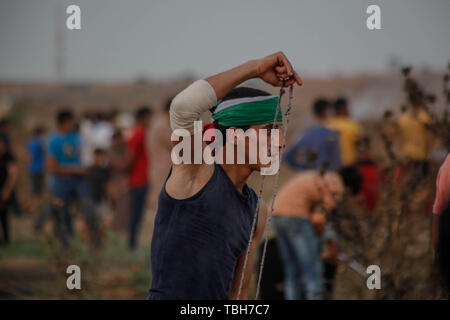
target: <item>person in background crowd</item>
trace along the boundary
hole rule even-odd
[[[437,253],[436,255],[440,273],[444,282],[443,286],[446,293],[447,293],[447,297],[450,297],[450,203],[445,208],[439,215],[439,230],[437,248]]]
[[[438,173],[436,183],[436,195],[433,207],[432,224],[432,241],[435,250],[440,271],[444,280],[446,292],[450,297],[450,153],[444,162],[441,166]]]
[[[325,127],[328,120],[328,112],[331,105],[327,100],[319,98],[313,104],[313,112],[316,121],[316,125],[306,131],[304,135],[290,148],[287,151],[285,158],[286,162],[296,169],[302,170],[313,169],[318,171],[322,170],[329,171],[338,171],[341,166],[341,157],[338,132]],[[334,229],[330,223],[326,223],[324,230],[318,237],[322,247],[327,248],[323,255],[324,281],[325,290],[323,296],[325,298],[331,295],[336,268],[336,262],[334,257],[338,252],[337,239]]]
[[[81,157],[82,162],[83,166],[88,166],[92,164],[93,160],[93,153],[94,149],[92,140],[93,134],[93,126],[94,114],[91,112],[87,111],[83,113],[82,118],[80,122],[80,133],[82,142]]]
[[[81,159],[81,139],[79,135],[75,130],[75,117],[70,109],[58,111],[57,118],[58,132],[54,134],[49,138],[49,142],[47,166],[52,179],[50,189],[53,199],[53,214],[55,222],[56,230],[61,240],[63,247],[67,248],[69,246],[68,237],[73,234],[72,219],[69,212],[70,201],[75,197],[79,207],[79,211],[84,217],[87,223],[91,240],[95,245],[99,244],[98,231],[98,222],[93,212],[92,204],[87,183],[85,177],[87,170],[82,166]]]
[[[114,106],[111,106],[105,116],[106,119],[114,129],[113,133],[112,134],[114,134],[115,130],[118,126],[118,118],[119,114],[118,107]],[[112,139],[112,135],[111,134],[111,139]]]
[[[92,130],[91,135],[92,133],[91,141],[94,149],[98,149],[97,148],[105,150],[110,147],[112,136],[114,132],[114,127],[111,115],[107,113],[98,112],[95,116],[95,120],[93,123]]]
[[[13,141],[12,143],[11,133],[10,122],[8,118],[4,118],[0,120],[0,137],[4,142],[6,146],[7,150],[10,154],[14,154],[13,150],[12,149]],[[10,202],[10,206],[15,214],[19,217],[22,213],[20,204],[17,195],[16,189],[15,188],[12,192]]]
[[[378,199],[378,185],[379,181],[378,174],[378,168],[376,164],[373,160],[371,155],[370,148],[371,143],[370,138],[366,136],[358,142],[359,158],[357,165],[358,170],[362,177],[362,181],[361,192],[364,198],[364,206],[369,212],[373,212],[375,210]]]
[[[341,163],[339,145],[339,137],[337,132],[330,129],[325,126],[327,119],[327,114],[330,103],[323,99],[318,99],[314,102],[313,111],[316,121],[316,125],[310,128],[300,137],[296,143],[286,150],[284,160],[295,169],[300,170],[315,169],[320,170],[322,167],[326,170],[335,171],[339,170]]]
[[[6,118],[2,118],[4,119],[0,119],[0,138],[5,144],[8,152],[12,153],[11,146],[12,146],[10,130],[10,123],[8,119]]]
[[[101,222],[101,218],[105,216],[105,202],[107,194],[106,192],[107,188],[108,181],[110,176],[110,169],[107,164],[106,157],[106,152],[102,149],[94,149],[94,160],[93,164],[88,169],[87,176],[86,178],[88,182],[90,189],[90,194],[93,202],[94,208],[94,213],[96,216],[95,220]]]
[[[444,162],[441,166],[438,173],[436,181],[436,194],[434,203],[433,208],[432,231],[433,244],[435,249],[439,248],[438,247],[439,233],[439,216],[450,203],[450,153]]]
[[[108,186],[108,196],[111,208],[114,212],[113,226],[115,230],[122,231],[129,230],[127,229],[130,219],[130,208],[131,204],[130,199],[130,192],[128,172],[129,172],[131,161],[131,156],[123,136],[121,130],[116,130],[112,138],[112,142],[107,154],[108,161],[111,171]]]
[[[34,128],[32,136],[27,146],[27,150],[30,156],[29,172],[31,183],[31,190],[33,195],[37,197],[41,197],[44,188],[45,170],[45,143],[43,135],[44,135],[44,130],[41,126]]]
[[[3,236],[1,242],[3,244],[8,244],[10,241],[10,237],[8,217],[8,213],[11,203],[11,199],[12,193],[16,185],[18,170],[16,162],[12,154],[8,151],[8,147],[4,140],[0,138],[0,219],[2,230],[2,234]]]
[[[347,99],[341,97],[336,100],[334,104],[335,113],[335,117],[334,117],[328,121],[328,127],[339,132],[340,147],[342,167],[351,166],[355,164],[357,160],[357,151],[356,146],[358,141],[362,135],[362,129],[358,122],[355,121],[350,118],[349,109]]]
[[[172,147],[169,111],[172,98],[167,100],[163,110],[158,114],[154,116],[150,130],[149,136],[151,163],[151,170],[152,192],[151,203],[156,205],[157,198],[159,190],[160,190],[169,172],[172,161],[170,156]]]
[[[320,237],[326,232],[326,214],[337,208],[343,198],[345,187],[349,188],[353,194],[358,193],[362,179],[354,168],[348,167],[342,169],[338,172],[326,172],[322,174],[315,170],[301,172],[296,175],[281,188],[277,195],[274,208],[274,226],[277,232],[277,241],[284,267],[285,281],[285,299],[290,300],[310,300],[323,299],[325,291],[324,275],[325,273],[323,260],[329,263],[337,264],[337,240],[327,235],[325,251],[320,249]]]
[[[129,228],[129,247],[132,251],[137,247],[137,243],[140,225],[142,220],[143,212],[145,208],[146,199],[149,186],[149,163],[147,139],[147,129],[151,120],[151,111],[149,107],[143,106],[138,109],[135,116],[136,120],[136,124],[128,143],[128,147],[130,151],[132,160],[130,169],[129,180],[131,191],[131,202],[132,207]]]
[[[128,141],[132,134],[135,123],[135,117],[132,113],[128,112],[122,112],[116,116],[116,120],[117,128],[119,128],[125,140]]]
[[[413,93],[409,95],[410,108],[401,114],[396,120],[396,132],[399,137],[401,154],[407,166],[417,171],[420,175],[425,176],[428,171],[429,162],[428,160],[430,145],[430,134],[428,131],[427,127],[430,123],[431,119],[424,107],[422,94],[418,93]]]

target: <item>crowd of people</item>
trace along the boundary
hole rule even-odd
[[[299,172],[280,188],[274,208],[274,224],[276,231],[276,247],[271,247],[281,259],[284,272],[284,299],[322,299],[332,296],[333,285],[339,256],[339,237],[326,217],[333,216],[336,209],[343,204],[344,194],[356,201],[368,215],[375,211],[379,197],[379,186],[382,175],[371,153],[371,140],[361,125],[350,117],[349,104],[347,98],[339,97],[333,103],[319,97],[314,103],[312,109],[315,119],[315,125],[300,134],[287,148],[284,157],[286,163]],[[427,127],[431,122],[431,118],[424,108],[423,102],[414,95],[410,95],[409,100],[411,108],[403,111],[386,129],[388,137],[399,144],[399,156],[401,163],[396,169],[396,180],[404,172],[412,172],[414,177],[423,177],[428,173],[430,152],[433,146],[432,136]],[[439,215],[449,203],[448,176],[438,175],[437,194],[433,211],[435,225],[433,229],[435,248],[447,240],[438,241],[439,227],[444,228],[445,222],[439,226],[438,219]],[[266,285],[265,298],[276,298],[276,279],[267,279],[273,282],[272,287]],[[448,173],[449,156],[440,170]],[[443,261],[448,265],[448,256]],[[441,206],[442,197],[445,204]],[[444,191],[438,194],[441,187]]]
[[[53,222],[55,232],[64,248],[70,248],[70,240],[75,233],[75,222],[79,217],[83,222],[83,232],[93,246],[100,247],[105,233],[105,229],[110,227],[117,231],[127,233],[129,250],[134,250],[138,245],[139,233],[151,188],[150,181],[154,175],[157,184],[160,176],[167,174],[170,164],[156,166],[157,173],[151,171],[151,158],[169,157],[170,151],[170,141],[161,141],[160,132],[152,139],[148,139],[148,130],[153,119],[154,127],[168,127],[168,110],[155,114],[150,107],[142,106],[136,110],[133,122],[121,120],[121,115],[114,111],[108,112],[84,113],[79,119],[71,108],[61,108],[55,116],[56,131],[48,133],[41,125],[34,128],[26,147],[29,156],[28,171],[30,190],[31,195],[40,208],[34,224],[36,231],[41,230],[47,222]],[[10,132],[5,129],[9,123],[4,119],[0,139],[0,161],[2,200],[0,208],[2,227],[2,243],[10,243],[10,238],[8,212],[18,206],[15,194],[18,172],[18,161],[13,155]],[[153,147],[159,154],[150,154]]]
[[[334,103],[319,97],[313,104],[312,110],[316,123],[301,134],[287,149],[283,159],[286,163],[299,172],[283,185],[278,193],[274,208],[274,224],[276,231],[276,243],[281,258],[285,276],[284,297],[288,299],[321,299],[331,296],[339,251],[339,239],[327,217],[343,202],[344,194],[355,196],[362,191],[364,198],[363,204],[370,211],[375,209],[377,197],[377,172],[376,167],[370,156],[367,140],[360,124],[351,118],[347,99],[339,96]],[[366,145],[364,149],[361,145],[363,140]],[[364,153],[359,151],[365,149]]]

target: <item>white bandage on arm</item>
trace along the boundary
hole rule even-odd
[[[216,93],[211,85],[206,80],[198,80],[179,93],[173,100],[170,107],[170,124],[172,130],[179,129],[187,129],[192,135],[194,132],[194,121],[199,120],[203,112],[208,111],[217,101]]]

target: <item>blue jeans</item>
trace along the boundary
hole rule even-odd
[[[290,217],[274,216],[274,223],[277,233],[277,242],[283,263],[285,278],[285,300],[318,300],[323,299],[324,286],[323,275],[323,263],[320,254],[319,239],[312,225],[308,219]]]
[[[141,186],[143,187],[131,188],[132,211],[129,228],[129,247],[132,251],[136,248],[137,244],[137,240],[138,236],[143,213],[145,205],[148,188],[148,186]]]
[[[52,213],[55,223],[57,233],[61,240],[63,247],[67,248],[69,246],[68,239],[73,233],[72,219],[69,210],[69,206],[72,199],[78,201],[79,211],[85,220],[88,227],[89,236],[92,243],[97,246],[100,244],[99,226],[100,222],[93,209],[93,205],[91,199],[87,182],[83,177],[77,176],[53,176],[50,188],[53,198]]]

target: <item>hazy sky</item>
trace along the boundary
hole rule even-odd
[[[96,0],[0,0],[0,80],[52,80],[56,78],[55,48],[56,28],[60,28],[65,40],[65,78],[69,80],[130,80],[139,76],[168,78],[188,72],[203,76],[218,72],[249,59],[263,56],[278,50],[283,50],[301,74],[320,75],[386,70],[389,59],[396,56],[403,62],[443,69],[450,59],[450,0],[271,0]],[[378,4],[381,8],[382,30],[370,31],[366,28],[366,7],[371,4]],[[65,9],[70,3],[81,6],[81,30],[67,30],[65,24],[66,16]]]

